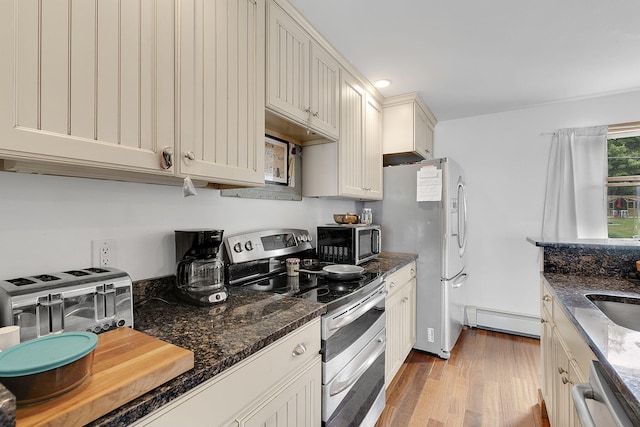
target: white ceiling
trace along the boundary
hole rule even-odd
[[[467,0],[291,0],[318,30],[358,69],[371,81],[386,77],[394,82],[391,87],[380,90],[386,97],[418,90],[439,121],[504,111],[563,100],[602,95],[640,88],[640,0]]]

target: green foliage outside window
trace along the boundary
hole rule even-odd
[[[640,187],[634,186],[609,186],[608,191],[608,233],[610,238],[639,238],[640,228],[638,208],[640,204]],[[640,176],[640,136],[611,139],[608,140],[608,177],[627,177]]]

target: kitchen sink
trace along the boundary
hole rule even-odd
[[[628,297],[623,297],[600,294],[590,294],[585,296],[604,314],[613,322],[621,326],[640,332],[640,298]]]

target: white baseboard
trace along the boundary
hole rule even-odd
[[[474,306],[465,306],[465,322],[468,326],[527,336],[534,337],[540,337],[540,317],[518,313],[502,311]]]

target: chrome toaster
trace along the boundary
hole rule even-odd
[[[121,327],[133,327],[133,312],[132,281],[128,274],[114,267],[89,268],[4,280],[0,280],[0,326],[20,325],[20,340],[24,341],[64,331],[87,331],[98,333]]]

